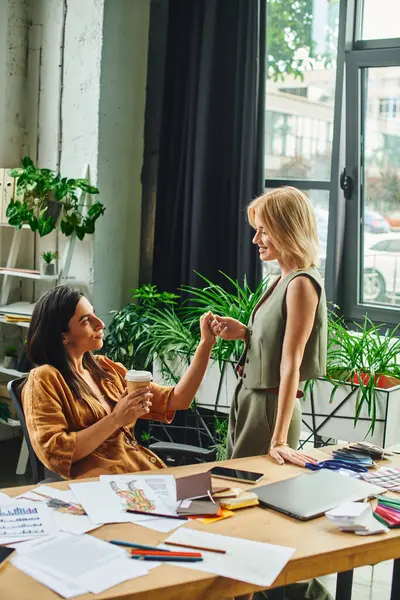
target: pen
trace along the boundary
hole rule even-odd
[[[137,549],[153,551],[157,551],[161,550],[157,547],[128,542],[117,540],[110,540],[109,544],[110,543],[119,546],[127,547]],[[169,550],[164,550],[165,552],[169,552]]]
[[[176,557],[170,557],[166,555],[162,556],[156,556],[144,555],[142,556],[131,556],[130,558],[137,560],[151,561],[156,562],[196,562],[203,561],[203,558],[188,557],[184,557],[180,556],[180,557],[174,556]]]
[[[178,543],[167,541],[164,542],[164,544],[174,546],[193,549],[203,551],[213,552],[222,554],[226,554],[226,550],[212,548],[186,544],[182,543]]]
[[[183,520],[187,520],[187,518],[182,516],[174,515],[163,514],[151,512],[142,511],[128,508],[125,510],[130,513],[145,515],[152,517],[152,516],[157,517],[167,518],[174,519]]]
[[[187,557],[200,558],[202,557],[201,553],[197,552],[186,552],[182,551],[176,552],[172,552],[168,550],[159,549],[158,551],[154,551],[135,549],[129,551],[131,555],[137,555],[166,556],[174,556]]]

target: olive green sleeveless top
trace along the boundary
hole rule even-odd
[[[273,285],[269,288],[260,302],[254,309],[249,321],[248,328],[249,333],[244,352],[239,363],[243,365],[242,375],[244,387],[249,389],[272,388],[278,387],[280,382],[280,367],[286,323],[286,294],[289,283],[296,277],[306,275],[314,282],[319,294],[319,299],[313,328],[305,348],[303,359],[300,369],[300,382],[325,375],[326,371],[327,331],[327,314],[326,299],[323,282],[318,270],[313,266],[305,270],[293,272],[286,276],[277,286]]]

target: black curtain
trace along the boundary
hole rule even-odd
[[[157,189],[153,268],[153,280],[162,290],[175,291],[183,284],[200,285],[194,269],[216,282],[222,281],[219,270],[242,281],[245,274],[250,285],[257,285],[260,278],[260,263],[256,249],[251,243],[253,233],[246,219],[245,205],[264,190],[263,155],[265,93],[265,75],[266,0],[170,0],[169,6],[166,59]]]

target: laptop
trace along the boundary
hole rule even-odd
[[[304,474],[274,483],[255,488],[252,490],[259,498],[260,505],[271,508],[303,521],[309,520],[322,515],[327,511],[346,501],[355,501],[362,500],[376,496],[385,492],[385,488],[326,469]]]

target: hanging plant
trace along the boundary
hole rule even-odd
[[[42,237],[54,230],[59,222],[59,228],[64,235],[69,236],[76,232],[78,239],[83,240],[86,234],[93,234],[95,230],[95,221],[105,212],[105,207],[100,201],[96,200],[85,213],[81,214],[78,191],[94,195],[99,193],[98,189],[88,183],[87,179],[75,179],[62,177],[49,169],[41,169],[35,166],[33,162],[29,157],[25,157],[22,162],[22,167],[10,170],[9,173],[11,177],[16,178],[16,194],[7,207],[6,214],[9,224],[19,229],[25,224]]]

